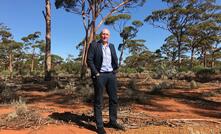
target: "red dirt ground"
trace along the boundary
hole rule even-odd
[[[147,95],[147,100],[142,103],[135,103],[131,105],[133,112],[138,113],[144,113],[152,118],[159,120],[175,120],[184,121],[184,123],[180,126],[171,127],[166,125],[150,125],[143,127],[135,129],[128,129],[124,132],[125,131],[117,131],[109,128],[105,128],[108,134],[166,134],[221,134],[221,93],[216,93],[217,90],[221,91],[221,84],[217,83],[211,83],[209,84],[204,84],[198,89],[168,89],[162,90],[163,94],[159,95]],[[53,92],[45,92],[35,91],[23,91],[19,94],[26,99],[28,108],[34,109],[40,112],[43,117],[47,117],[53,113],[59,113],[61,114],[66,112],[73,113],[86,113],[92,110],[92,105],[87,103],[73,103],[73,97],[72,99],[67,96],[51,93]],[[75,123],[62,123],[58,124],[50,124],[42,126],[35,128],[30,128],[15,130],[1,129],[0,134],[96,134],[96,132],[90,129],[85,128],[80,126]],[[15,109],[10,105],[0,105],[0,115],[6,114],[11,112]],[[212,95],[208,95],[209,93],[213,93]]]

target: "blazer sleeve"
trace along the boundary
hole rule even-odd
[[[94,62],[95,54],[95,50],[96,42],[92,42],[89,47],[88,51],[87,62],[88,65],[91,70],[92,75],[94,75],[98,73],[98,72],[95,66]]]

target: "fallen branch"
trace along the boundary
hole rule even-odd
[[[212,122],[216,123],[221,124],[221,119],[170,119],[167,121],[201,121]]]
[[[148,77],[150,76],[146,77],[143,81],[137,82],[137,84],[141,84],[145,82],[150,79],[152,78]]]
[[[149,117],[141,117],[128,115],[127,117],[127,115],[121,116],[123,115],[118,115],[118,118],[121,119],[127,118],[134,119],[147,120],[153,119]],[[103,114],[104,117],[108,117],[107,116],[109,117],[109,114]]]

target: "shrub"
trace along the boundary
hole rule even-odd
[[[125,67],[120,67],[118,71],[124,73],[130,74],[131,73],[136,73],[137,72],[135,68]]]
[[[81,63],[78,61],[70,61],[68,62],[62,66],[63,70],[65,70],[67,73],[72,74],[78,74],[80,72],[81,68]]]
[[[133,78],[129,81],[128,88],[134,90],[138,90],[137,83],[135,78]]]
[[[17,96],[16,91],[15,90],[17,89],[12,88],[4,83],[2,85],[1,83],[1,88],[0,92],[1,90],[0,94],[1,102],[5,103],[9,103],[15,100],[16,100]]]
[[[162,89],[170,89],[174,87],[174,85],[168,82],[163,81],[165,82],[159,83],[159,84],[154,86],[151,91],[152,94],[160,94]]]
[[[165,79],[169,78],[172,79],[174,77],[177,72],[176,68],[175,67],[170,65],[166,65],[165,63],[162,63],[160,64],[156,67],[154,71],[155,71],[157,78]]]
[[[29,110],[25,102],[19,99],[19,100],[13,103],[14,105],[15,111],[6,115],[0,119],[0,126],[3,128],[17,129],[26,128],[31,128],[43,125],[50,123],[49,120],[49,119],[42,118],[38,112],[35,111],[37,110]]]
[[[3,77],[7,77],[6,78],[10,76],[10,72],[7,70],[3,70],[2,72],[1,70],[1,74]]]
[[[191,70],[196,73],[200,71],[201,70],[206,69],[202,66],[196,66],[191,69]]]
[[[215,71],[215,69],[211,68],[202,68],[204,69],[199,69],[196,73],[196,77],[197,77],[199,81],[203,82],[207,82],[211,80],[212,76],[216,74]]]
[[[196,81],[192,80],[190,83],[190,87],[191,89],[195,89],[199,87]]]
[[[221,67],[211,68],[206,68],[201,66],[197,66],[195,67],[191,70],[197,74],[219,74],[221,71]]]
[[[176,74],[176,78],[180,80],[185,80],[190,81],[194,79],[195,77],[195,73],[191,71],[186,71],[188,72],[180,72]]]
[[[189,68],[185,66],[186,67],[181,67],[176,70],[179,72],[188,72],[190,69]]]

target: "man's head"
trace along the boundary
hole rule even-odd
[[[105,28],[101,31],[100,36],[100,37],[103,42],[104,43],[108,43],[108,41],[110,37],[110,31],[106,28]]]

